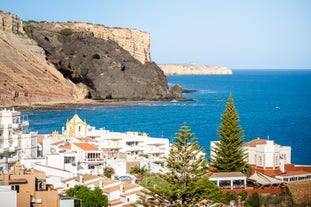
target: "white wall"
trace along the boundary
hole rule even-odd
[[[17,192],[12,190],[11,191],[11,186],[0,186],[0,206],[3,207],[16,207],[17,205]]]

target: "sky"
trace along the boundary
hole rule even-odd
[[[234,69],[311,69],[311,0],[187,0],[86,0],[0,0],[0,10],[16,14],[23,20],[49,21],[60,22],[75,21],[92,23],[112,27],[133,28],[150,33],[151,47],[151,59],[158,64],[192,64],[224,66]]]

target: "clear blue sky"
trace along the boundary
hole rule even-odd
[[[300,69],[311,68],[311,0],[174,0],[88,0],[0,0],[0,10],[17,14],[22,20],[71,21],[79,21],[100,24],[111,27],[134,28],[151,33],[151,59],[159,64],[170,63],[180,64],[185,63],[226,66],[234,69],[241,68],[285,68]]]

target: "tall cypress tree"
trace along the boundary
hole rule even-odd
[[[238,124],[240,121],[239,116],[236,110],[233,99],[231,93],[227,101],[225,110],[221,117],[221,122],[217,131],[217,133],[220,139],[220,142],[216,142],[214,147],[211,149],[213,153],[211,160],[211,165],[215,167],[215,171],[220,172],[228,172],[241,171],[246,165],[245,156],[246,156],[244,152],[241,147],[242,147],[244,137],[242,128]]]

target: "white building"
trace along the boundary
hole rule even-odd
[[[285,164],[290,164],[291,160],[291,147],[287,146],[283,146],[275,144],[273,140],[267,140],[259,138],[252,140],[243,144],[242,147],[245,151],[246,155],[247,163],[251,166],[256,170],[268,175],[275,175],[280,172],[285,172]],[[212,141],[211,144],[211,149],[217,147],[216,146],[215,143],[220,141]],[[211,151],[211,157],[216,155]]]
[[[213,182],[221,189],[231,189],[229,190],[238,189],[246,189],[246,184],[247,184],[246,180],[246,176],[243,173],[239,172],[224,172],[220,173],[213,173],[209,178],[209,180]]]
[[[28,128],[29,124],[28,120],[21,116],[21,112],[15,111],[13,107],[13,110],[3,109],[0,113],[0,171],[8,169],[15,164],[18,160],[26,158],[33,158],[37,157],[37,132],[29,132]]]
[[[11,186],[9,185],[3,186],[5,185],[0,184],[0,202],[1,206],[6,207],[17,207],[17,191],[11,189]]]
[[[248,164],[254,167],[256,170],[269,175],[274,175],[285,171],[285,165],[291,163],[291,147],[287,146],[282,146],[276,143],[272,140],[267,140],[259,138],[252,140],[243,144],[243,148],[244,148],[247,154]]]
[[[143,155],[147,156],[151,160],[159,160],[165,157],[169,154],[169,140],[165,138],[153,138],[149,137],[146,133],[136,132],[127,132],[123,133],[119,132],[112,132],[108,130],[102,129],[102,128],[98,130],[91,126],[87,125],[86,121],[82,121],[76,113],[71,120],[66,122],[66,129],[62,133],[63,136],[66,136],[67,140],[77,138],[87,137],[92,138],[97,141],[98,148],[103,150],[109,153],[109,152],[117,154],[120,153],[125,153],[128,160],[132,159],[138,159],[139,155]]]

